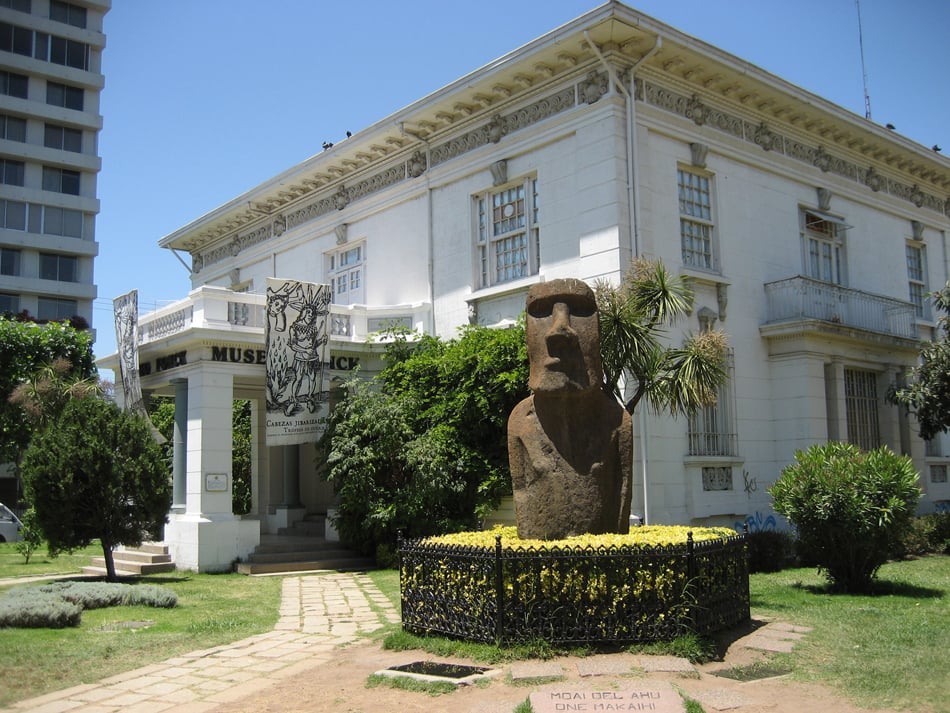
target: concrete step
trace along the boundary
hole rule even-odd
[[[339,542],[329,542],[322,538],[312,537],[281,537],[280,539],[267,541],[257,546],[253,552],[263,554],[276,554],[302,552],[317,552],[342,548]]]
[[[137,576],[175,571],[175,566],[168,552],[168,547],[160,543],[144,543],[140,546],[133,548],[120,547],[113,552],[113,562],[117,576]],[[104,557],[93,557],[89,566],[83,568],[83,573],[95,575],[107,575]]]
[[[301,561],[260,563],[248,562],[238,564],[237,572],[247,575],[276,574],[310,571],[363,571],[376,568],[375,561],[369,558],[351,557],[336,559],[322,559]]]
[[[116,551],[127,552],[134,552],[147,553],[161,555],[169,555],[169,550],[168,546],[159,542],[146,542],[135,548],[129,548],[121,547]]]
[[[277,531],[279,536],[317,537],[322,538],[326,536],[326,516],[319,514],[312,514],[304,517],[304,519],[293,523],[290,527],[281,528]]]
[[[328,546],[324,548],[294,551],[270,552],[262,552],[256,551],[247,556],[247,563],[268,563],[333,560],[358,557],[357,553],[341,548],[337,545],[336,547]]]
[[[170,572],[175,570],[175,565],[171,561],[154,563],[130,561],[114,557],[114,564],[117,574],[130,575],[143,575]],[[83,573],[106,573],[105,557],[93,557],[89,566],[83,568]]]
[[[172,561],[169,553],[160,554],[131,550],[120,549],[115,551],[113,556],[116,561],[133,562],[148,564],[169,563]]]

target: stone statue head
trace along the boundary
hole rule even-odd
[[[596,300],[592,289],[582,281],[574,279],[557,279],[534,285],[528,292],[526,303],[526,338],[529,361],[529,388],[536,394],[567,395],[602,388],[603,370],[600,349],[600,335]]]

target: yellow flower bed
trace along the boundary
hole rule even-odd
[[[404,627],[416,633],[436,633],[483,641],[499,640],[522,641],[538,637],[561,642],[637,641],[671,639],[689,629],[695,616],[706,611],[705,597],[718,603],[727,600],[726,613],[709,612],[729,625],[748,615],[747,586],[743,587],[744,549],[733,530],[726,528],[694,528],[683,526],[646,526],[632,529],[629,534],[586,535],[551,541],[519,539],[516,527],[499,527],[487,531],[458,533],[427,538],[410,545],[401,565]],[[708,547],[697,546],[695,558],[687,559],[687,536],[691,532],[695,543],[710,543],[715,552],[721,552],[717,543],[722,542],[728,555],[708,557]],[[503,550],[497,560],[494,555],[498,535]],[[702,625],[702,634],[718,629],[714,626]]]
[[[519,539],[515,526],[498,526],[491,530],[463,532],[425,538],[424,544],[494,548],[497,536],[501,535],[503,548],[533,548],[537,550],[559,548],[606,548],[683,545],[687,542],[687,533],[692,532],[694,542],[735,537],[737,533],[732,529],[720,527],[658,526],[633,527],[628,534],[581,535],[558,540],[541,540]]]

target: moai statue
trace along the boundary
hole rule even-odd
[[[528,384],[533,394],[515,406],[508,420],[509,459],[519,537],[526,539],[557,539],[576,534],[628,533],[631,498],[632,433],[630,416],[605,389],[597,308],[593,290],[584,282],[573,279],[559,279],[532,286],[526,300],[526,337],[530,368]]]

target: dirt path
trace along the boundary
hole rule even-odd
[[[551,661],[501,665],[501,673],[486,684],[465,686],[442,696],[398,690],[388,686],[366,687],[367,678],[375,672],[396,665],[428,660],[472,665],[471,661],[433,656],[420,651],[397,652],[383,651],[377,643],[363,642],[341,648],[329,663],[306,671],[253,696],[217,708],[214,713],[372,713],[394,711],[400,713],[510,713],[533,692],[551,690],[594,691],[620,691],[641,689],[654,681],[668,681],[685,696],[699,701],[707,713],[719,711],[786,713],[824,712],[843,713],[868,713],[823,686],[798,683],[785,676],[742,682],[713,674],[717,671],[767,660],[767,656],[734,643],[721,661],[700,665],[683,674],[671,670],[648,672],[644,668],[677,669],[676,662],[665,661],[671,657],[643,657],[622,653],[582,658],[564,657]],[[547,682],[529,674],[561,671],[560,680]],[[878,708],[876,713],[896,713]]]

